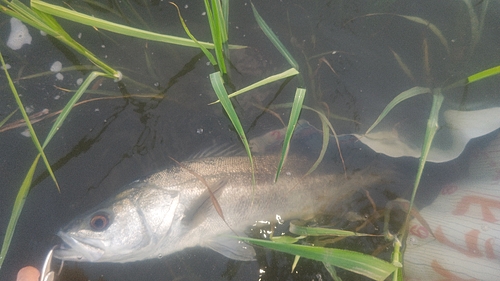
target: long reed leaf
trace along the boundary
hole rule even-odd
[[[16,113],[18,109],[16,109],[3,119],[0,122],[0,127],[1,127]]]
[[[397,266],[372,256],[357,252],[347,250],[292,244],[281,243],[265,240],[242,237],[233,237],[236,239],[247,241],[253,244],[267,248],[311,259],[328,263],[332,265],[370,278],[376,280],[384,280],[397,269]]]
[[[173,44],[190,47],[198,47],[198,45],[190,39],[180,37],[161,34],[135,28],[119,24],[101,19],[48,3],[38,0],[32,0],[31,5],[33,8],[46,13],[72,21],[117,33],[138,38],[154,41]],[[203,46],[210,49],[214,48],[213,44],[205,42],[198,42]],[[234,45],[230,45],[229,48],[245,48],[245,46]]]
[[[1,11],[16,18],[34,27],[47,33],[86,57],[93,63],[99,67],[105,72],[116,80],[120,80],[122,76],[120,72],[115,70],[99,59],[95,55],[80,44],[71,37],[58,23],[51,15],[38,10],[34,10],[30,9],[18,0],[13,0],[9,2],[3,1],[8,3],[8,7],[0,6]]]
[[[101,76],[107,77],[108,75],[104,73],[93,71],[89,75],[80,86],[73,96],[67,103],[63,109],[54,123],[45,140],[43,146],[44,147],[49,143],[52,138],[62,125],[64,121],[76,103],[81,97],[88,87],[93,80],[98,77]]]
[[[177,10],[177,12],[180,19],[180,21],[185,31],[189,38],[195,42],[203,52],[205,55],[209,60],[212,65],[217,65],[217,61],[206,47],[199,43],[199,41],[193,36],[185,23],[185,22],[182,16],[179,8],[175,3],[171,2],[168,3],[172,4]]]
[[[252,182],[255,183],[254,166],[253,158],[251,152],[249,144],[247,138],[240,121],[224,87],[224,83],[221,76],[221,72],[216,72],[209,75],[212,86],[222,105],[239,136],[244,146],[250,162],[252,175]]]
[[[419,159],[419,164],[418,169],[414,183],[413,189],[410,201],[409,210],[413,210],[414,201],[419,185],[420,181],[434,137],[439,127],[438,121],[439,117],[439,112],[444,99],[440,88],[438,88],[433,90],[433,101],[427,124],[424,140],[421,151],[421,155]],[[408,225],[411,216],[411,212],[409,211],[406,216],[405,225]],[[403,241],[405,241],[407,233],[407,228],[405,228],[404,237]]]
[[[301,112],[303,101],[305,97],[306,89],[302,88],[297,88],[294,99],[287,128],[284,139],[281,155],[274,181],[276,182],[282,169],[284,163],[288,154],[290,141],[294,130]]]
[[[381,236],[379,235],[367,234],[350,231],[317,227],[307,227],[302,225],[297,221],[291,221],[289,231],[294,234],[298,235],[309,236],[344,236],[348,237],[353,236]]]
[[[246,92],[267,84],[283,79],[299,74],[299,73],[295,68],[291,68],[281,73],[270,76],[250,85],[243,88],[228,95],[228,98],[232,98]],[[220,102],[220,100],[215,101],[209,104],[210,105],[215,104]]]
[[[47,158],[40,143],[26,112],[23,104],[16,89],[7,69],[1,52],[0,53],[0,59],[7,79],[11,90],[13,94],[19,109],[25,121],[30,133],[31,138],[34,144],[41,156],[49,173],[57,188],[60,192],[60,189],[58,183]]]
[[[267,24],[260,15],[253,4],[252,2],[251,4],[254,16],[259,26],[277,49],[285,58],[292,67],[299,71],[299,65],[290,53]]]
[[[23,208],[25,201],[30,189],[34,173],[40,157],[40,154],[38,154],[35,159],[30,168],[19,190],[15,200],[8,226],[7,227],[0,254],[0,270],[8,252],[15,228],[21,212]]]
[[[414,87],[401,93],[394,98],[384,109],[377,119],[366,132],[365,135],[369,133],[374,127],[380,123],[383,119],[396,105],[405,100],[409,98],[413,97],[417,95],[429,93],[431,92],[431,89],[424,87]]]
[[[491,76],[500,74],[500,66],[496,66],[496,67],[491,68],[477,73],[472,75],[467,78],[467,82],[468,84],[471,83],[478,81]]]

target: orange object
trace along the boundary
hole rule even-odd
[[[40,274],[39,270],[32,266],[27,266],[23,268],[18,272],[16,281],[38,281]]]

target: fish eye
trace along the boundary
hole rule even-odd
[[[94,214],[90,221],[90,226],[92,230],[97,231],[103,231],[107,229],[110,223],[110,221],[108,215],[105,213],[98,213]]]

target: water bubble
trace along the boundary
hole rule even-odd
[[[196,130],[197,134],[202,134],[204,130],[202,129],[204,128],[199,128]]]

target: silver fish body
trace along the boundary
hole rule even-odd
[[[372,174],[356,173],[346,179],[344,175],[318,174],[305,175],[305,169],[311,166],[298,158],[289,157],[278,181],[273,182],[277,164],[279,159],[274,156],[255,156],[255,185],[252,185],[252,177],[248,158],[244,156],[210,157],[185,162],[132,183],[115,196],[102,203],[92,210],[75,219],[58,233],[64,242],[64,246],[54,252],[54,257],[65,260],[100,262],[128,262],[156,258],[196,246],[208,247],[230,258],[240,260],[254,260],[255,253],[252,247],[229,236],[244,235],[244,231],[257,221],[275,221],[278,216],[285,220],[295,218],[310,218],[334,205],[360,188],[370,186],[380,181],[380,177]],[[218,213],[213,201],[214,196],[224,216],[225,222]],[[209,185],[213,198],[207,190]]]

